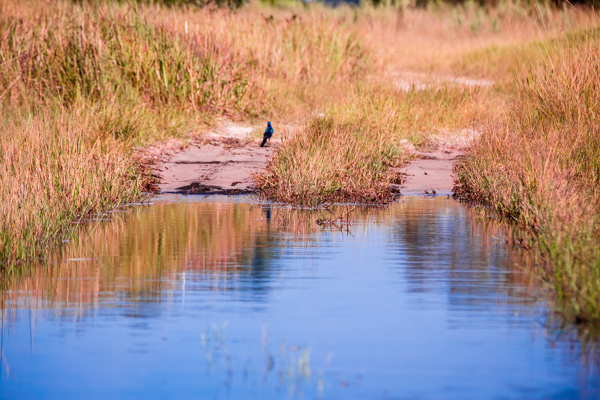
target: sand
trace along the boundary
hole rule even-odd
[[[457,150],[442,147],[429,152],[419,152],[416,159],[405,167],[400,169],[401,174],[405,180],[399,189],[400,194],[408,196],[423,195],[453,195],[454,179],[453,168],[457,158],[463,153]]]

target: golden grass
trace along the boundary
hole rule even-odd
[[[599,59],[600,31],[596,28],[560,39],[561,47],[552,42],[537,51],[547,55],[525,75],[512,83],[513,96],[512,107],[501,124],[489,128],[475,145],[459,168],[460,179],[464,186],[462,196],[491,204],[494,209],[518,223],[525,230],[538,257],[538,271],[540,278],[549,283],[557,295],[558,306],[568,318],[585,319],[600,319],[600,249],[597,244],[600,233],[600,131],[597,118],[600,112],[600,68]]]
[[[97,137],[94,117],[90,115],[76,115],[63,110],[26,117],[0,114],[0,264],[5,265],[16,261],[38,257],[49,243],[60,239],[62,234],[74,222],[82,220],[91,214],[101,213],[139,196],[140,176],[135,170],[132,161],[126,157],[118,144]]]
[[[364,42],[375,64],[366,84],[345,91],[341,98],[322,110],[326,116],[309,118],[296,136],[285,142],[264,173],[255,176],[263,196],[281,201],[313,205],[326,201],[384,202],[391,200],[388,185],[398,179],[390,167],[401,165],[407,158],[400,146],[400,140],[407,139],[417,146],[427,144],[431,137],[479,126],[482,121],[497,121],[506,108],[507,88],[501,84],[491,87],[477,87],[481,82],[473,79],[464,87],[456,77],[462,74],[503,80],[508,79],[520,59],[512,58],[503,63],[494,60],[494,68],[478,68],[484,63],[478,54],[500,46],[551,37],[571,26],[585,26],[593,22],[593,14],[577,10],[534,9],[503,4],[496,8],[483,8],[472,3],[456,7],[438,6],[425,10],[362,7],[358,10],[341,9],[335,11],[337,18],[345,23],[352,19],[352,25]],[[468,60],[475,60],[471,67]]]
[[[527,4],[517,1],[501,1],[495,6],[481,6],[472,0],[454,6],[442,3],[431,3],[426,10],[406,8],[401,11],[386,7],[376,8],[364,7],[355,14],[356,23],[367,46],[374,52],[376,61],[389,73],[412,71],[439,74],[459,75],[463,74],[476,78],[486,77],[499,80],[510,77],[510,68],[519,64],[520,58],[512,58],[510,53],[515,47],[537,40],[547,39],[577,28],[595,26],[599,21],[596,13],[584,7],[576,8],[553,9],[546,5]],[[472,54],[480,51],[487,52],[496,49],[503,49],[505,53],[493,60],[487,59],[480,62]],[[499,71],[497,62],[509,67]]]

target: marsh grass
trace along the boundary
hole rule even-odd
[[[119,144],[95,138],[94,117],[86,115],[76,115],[64,110],[33,116],[3,116],[0,126],[0,224],[0,264],[10,266],[19,261],[38,257],[46,246],[61,239],[72,223],[83,220],[91,214],[103,213],[114,207],[140,197],[141,178],[131,161],[125,158]]]
[[[600,250],[597,243],[600,233],[600,130],[597,120],[600,110],[600,75],[599,52],[600,36],[597,28],[563,38],[538,51],[546,55],[539,63],[527,66],[529,72],[513,81],[512,86],[514,94],[512,106],[502,124],[491,127],[485,132],[459,167],[460,180],[464,186],[461,193],[463,197],[490,204],[494,209],[517,223],[524,232],[538,260],[537,271],[541,279],[549,284],[555,292],[558,308],[569,318],[583,320],[600,319]]]

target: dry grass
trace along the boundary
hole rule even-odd
[[[464,74],[476,78],[484,77],[501,80],[510,77],[510,68],[518,64],[519,58],[506,58],[515,47],[537,40],[547,39],[577,28],[595,26],[598,21],[597,14],[585,8],[552,9],[546,5],[528,4],[517,1],[500,1],[495,7],[478,5],[474,0],[453,6],[442,3],[431,3],[426,10],[405,8],[401,11],[384,7],[374,9],[365,7],[355,14],[356,23],[366,45],[377,55],[373,58],[389,73],[412,71],[437,74],[459,75]],[[506,50],[494,60],[484,59],[479,62],[478,52],[490,52],[496,49]],[[497,62],[509,68],[497,70]]]
[[[118,144],[97,138],[95,120],[91,114],[76,115],[63,110],[59,110],[28,117],[1,115],[0,132],[0,264],[5,265],[39,256],[48,244],[60,239],[62,234],[75,222],[82,220],[92,213],[102,213],[118,205],[140,196],[138,189],[142,184],[140,175],[136,173],[132,161],[124,157],[124,153]]]
[[[407,139],[417,146],[426,145],[433,135],[447,134],[462,128],[471,128],[483,120],[497,121],[506,109],[508,93],[505,85],[475,88],[480,82],[455,78],[460,75],[491,78],[503,81],[509,78],[519,58],[510,58],[504,63],[493,60],[493,68],[479,68],[485,63],[479,54],[503,46],[551,37],[571,26],[586,26],[594,22],[593,13],[571,9],[556,10],[501,4],[496,8],[484,8],[469,2],[463,6],[449,7],[441,5],[425,10],[363,7],[357,10],[343,8],[335,11],[338,20],[353,27],[364,41],[374,64],[365,89],[357,86],[352,90],[340,91],[335,102],[324,109],[325,117],[313,118],[306,123],[297,136],[286,142],[264,172],[255,176],[264,196],[282,201],[314,205],[324,201],[386,202],[390,200],[389,183],[397,180],[390,168],[406,161],[399,144],[400,139]],[[524,48],[535,47],[528,43]]]
[[[558,47],[555,42],[539,44],[544,48],[537,50],[546,55],[539,64],[531,67],[527,74],[513,83],[513,104],[502,124],[490,128],[475,145],[459,169],[461,182],[465,185],[463,196],[490,204],[494,209],[518,223],[528,234],[539,260],[538,275],[555,290],[559,307],[568,317],[579,319],[600,319],[600,250],[597,243],[600,232],[600,133],[597,117],[600,112],[600,67],[599,61],[600,30],[595,29],[567,36]]]

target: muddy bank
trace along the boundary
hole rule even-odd
[[[405,166],[396,170],[401,176],[404,182],[395,189],[402,195],[412,196],[425,195],[452,195],[455,182],[454,165],[474,140],[480,133],[474,129],[465,129],[452,132],[445,132],[441,135],[433,138],[433,144],[426,150],[417,149],[406,141],[404,149],[416,158]]]
[[[459,150],[440,146],[440,148],[425,152],[419,152],[416,159],[406,166],[399,170],[404,180],[399,189],[400,194],[409,196],[422,195],[451,195],[455,184],[453,171],[454,165],[457,160],[463,153]]]
[[[161,177],[157,189],[163,193],[202,194],[240,194],[254,192],[257,188],[250,174],[265,168],[268,160],[276,148],[276,144],[263,148],[259,147],[259,141],[236,141],[220,139],[197,145],[192,145],[182,150],[154,168],[155,175]],[[453,166],[462,154],[462,150],[445,146],[440,146],[429,151],[418,152],[414,161],[398,170],[403,179],[402,185],[392,185],[391,190],[401,195],[413,196],[417,195],[451,195],[454,184]]]

